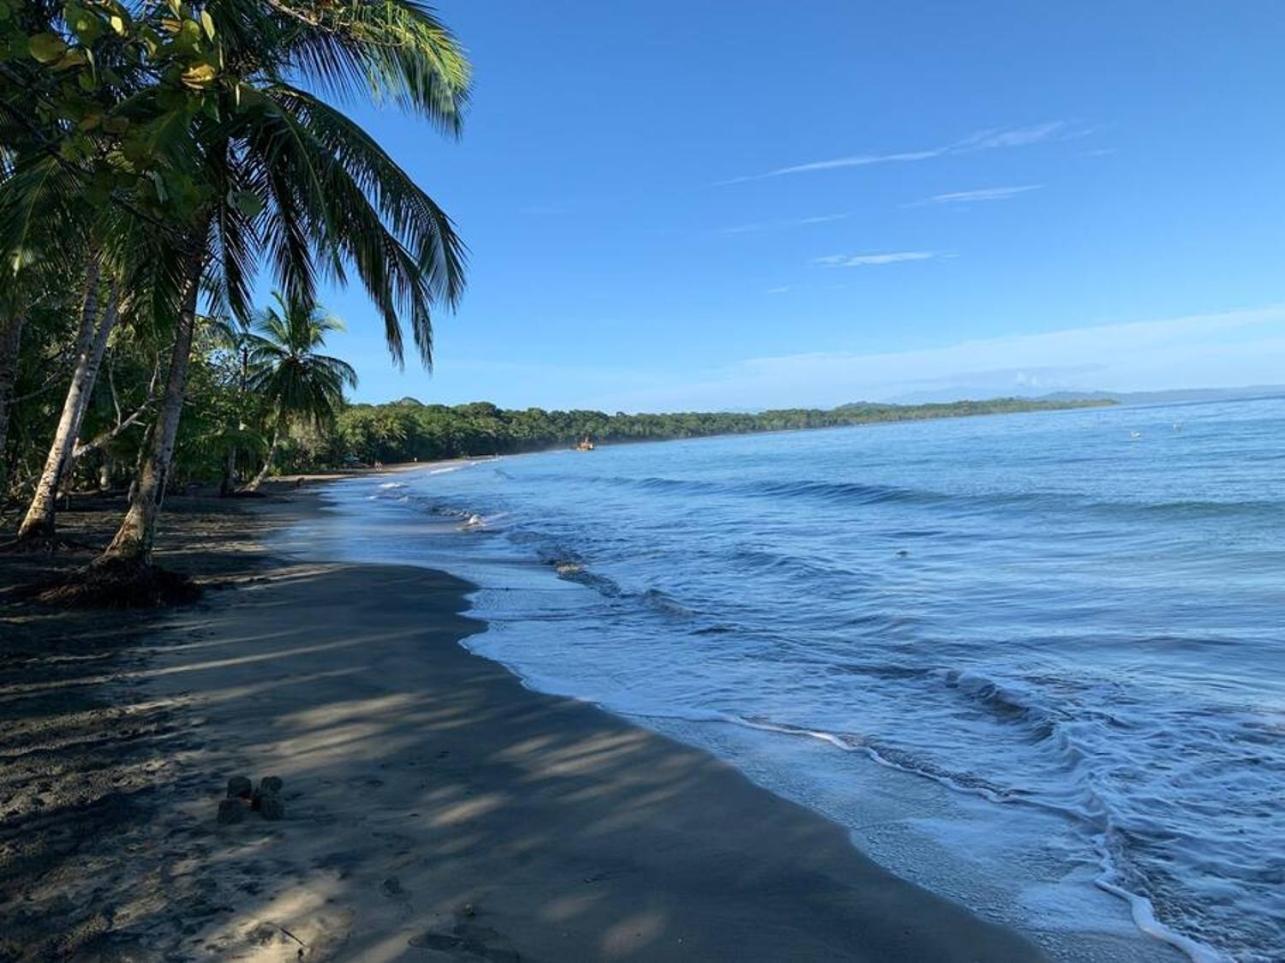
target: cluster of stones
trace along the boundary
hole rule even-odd
[[[272,776],[264,777],[255,789],[249,777],[235,776],[228,780],[226,796],[219,804],[218,821],[227,824],[243,822],[248,811],[256,811],[267,820],[278,820],[284,817],[285,811],[282,796],[283,781],[280,777]]]

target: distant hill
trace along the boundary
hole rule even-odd
[[[1111,400],[1123,405],[1151,405],[1216,401],[1244,400],[1285,396],[1285,385],[1268,385],[1230,388],[1177,389],[1139,392],[1061,392],[1043,395],[1042,399],[1063,401],[1074,400]]]
[[[1285,397],[1285,385],[1257,385],[1231,388],[1201,388],[1130,392],[1116,392],[1100,390],[1065,390],[1053,392],[1017,391],[1011,393],[1013,397],[1037,401],[1060,403],[1089,401],[1110,402],[1125,405],[1153,405],[1218,401],[1245,400],[1258,398]],[[954,402],[969,399],[994,398],[996,393],[995,389],[956,386],[947,388],[916,392],[896,397],[892,403],[917,405]]]

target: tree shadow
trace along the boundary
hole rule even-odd
[[[118,630],[50,614],[77,642],[58,656],[0,677],[0,711],[26,726],[0,742],[6,768],[25,765],[29,774],[0,792],[26,798],[51,767],[89,787],[96,762],[115,789],[59,790],[46,813],[23,812],[0,836],[7,846],[27,834],[32,848],[0,860],[1,914],[19,924],[0,945],[0,960],[147,958],[293,960],[877,960],[1032,959],[1038,954],[1022,940],[884,872],[857,853],[837,825],[758,789],[728,766],[586,705],[528,691],[498,665],[467,653],[458,642],[484,626],[464,615],[466,584],[441,573],[401,567],[297,564],[264,567],[225,572],[241,588],[138,626],[149,631],[122,647]],[[283,777],[286,818],[220,825],[214,817],[228,777]]]

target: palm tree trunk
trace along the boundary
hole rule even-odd
[[[4,495],[7,485],[7,472],[8,464],[6,444],[13,392],[17,376],[21,338],[26,319],[25,314],[19,312],[0,320],[0,498]]]
[[[185,286],[182,305],[177,322],[166,386],[155,421],[140,458],[138,476],[131,492],[130,506],[113,540],[96,562],[126,562],[150,565],[157,518],[171,464],[185,393],[196,320],[196,312],[200,278],[204,264],[206,231],[194,233],[194,250],[187,255]]]
[[[52,444],[42,473],[18,533],[18,539],[52,538],[55,532],[56,502],[60,484],[73,461],[73,453],[83,420],[93,394],[94,385],[105,352],[108,339],[117,319],[116,286],[114,280],[109,286],[107,304],[100,319],[98,315],[98,266],[96,260],[91,268],[83,304],[81,328],[75,368]]]
[[[237,453],[235,445],[230,445],[226,453],[219,493],[220,497],[227,497],[233,494],[235,486],[236,470],[236,457]]]
[[[241,491],[247,492],[256,492],[267,476],[272,466],[280,444],[281,426],[279,422],[274,428],[274,434],[263,465],[256,475]]]

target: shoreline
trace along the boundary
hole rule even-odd
[[[78,905],[90,911],[92,926],[75,928],[85,958],[289,960],[493,959],[677,959],[1028,960],[1042,957],[1025,939],[887,872],[857,852],[839,825],[754,785],[730,766],[582,702],[535,693],[506,669],[458,644],[482,624],[466,616],[468,583],[422,568],[289,561],[271,557],[258,539],[266,531],[321,510],[318,498],[307,490],[230,512],[240,531],[234,587],[143,626],[143,642],[105,678],[87,672],[73,683],[96,682],[124,712],[163,714],[165,728],[144,738],[148,788],[109,826],[44,873],[28,873],[16,908],[29,935]],[[219,825],[214,814],[229,775],[283,776],[286,819]],[[166,562],[193,549],[194,535],[166,535]]]
[[[568,685],[521,655],[522,628],[513,629],[507,601],[498,603],[507,643],[480,634],[462,642],[467,651],[500,666],[529,691],[582,702],[627,724],[719,760],[759,788],[829,822],[844,833],[850,847],[891,874],[967,908],[970,913],[1020,934],[1054,959],[1084,961],[1137,960],[1158,963],[1217,959],[1203,947],[1154,921],[1146,899],[1099,883],[1105,868],[1095,857],[1090,874],[1081,855],[1049,866],[1046,861],[1069,841],[1070,832],[1055,814],[1038,808],[1002,812],[990,796],[892,763],[872,752],[845,753],[841,771],[849,786],[837,792],[820,779],[782,779],[773,767],[785,763],[781,748],[754,744],[754,737],[769,731],[794,744],[804,735],[817,744],[802,750],[819,755],[833,748],[826,736],[804,731],[776,731],[729,716],[726,720],[661,712],[655,715],[632,699],[624,705],[585,697],[586,689]],[[439,547],[411,562],[428,570],[452,570],[478,583],[483,608],[511,589],[505,574],[490,571],[491,561],[466,563],[448,548]],[[359,520],[367,518],[362,502],[339,496],[328,510],[340,520],[334,530],[366,532]],[[359,552],[355,557],[367,562],[408,557],[400,547],[393,552]],[[304,544],[319,535],[318,552],[335,551],[324,525],[301,539]],[[916,825],[920,823],[961,826],[954,845],[939,831]],[[1024,827],[1014,836],[1003,832],[993,821],[1016,819]],[[812,764],[834,771],[834,762],[813,758]],[[379,534],[370,529],[370,544],[380,545]],[[437,462],[416,466],[430,470],[449,463]],[[412,534],[396,522],[399,537]],[[432,539],[452,537],[424,531]]]

